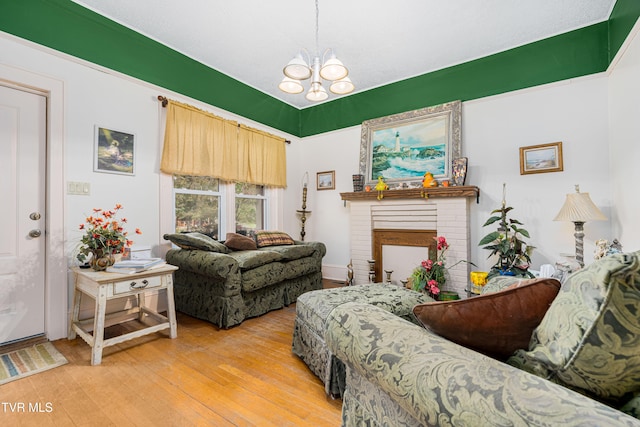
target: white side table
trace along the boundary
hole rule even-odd
[[[75,339],[77,334],[92,347],[91,365],[101,364],[103,348],[168,328],[170,338],[177,338],[177,328],[173,290],[173,273],[178,267],[166,264],[139,273],[131,274],[124,274],[105,272],[98,272],[88,269],[73,268],[75,279],[74,304],[68,339]],[[145,293],[150,290],[159,290],[166,289],[167,305],[167,317],[145,306]],[[132,308],[106,315],[107,301],[114,299],[133,296],[137,301],[137,306]],[[104,340],[104,328],[126,322],[130,322],[136,330]],[[80,305],[83,296],[90,296],[95,302],[95,317],[84,320],[79,320]]]

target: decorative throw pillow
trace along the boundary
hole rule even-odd
[[[235,233],[227,233],[225,242],[224,243],[225,246],[232,250],[256,250],[257,246],[254,239],[250,237]]]
[[[229,249],[224,245],[208,236],[198,232],[189,232],[191,233],[186,233],[164,234],[164,239],[170,241],[182,249],[194,249],[213,252],[225,253],[229,253]]]
[[[262,230],[256,232],[256,242],[258,248],[270,246],[283,245],[292,245],[296,242],[287,234],[283,232],[279,231],[266,231]]]
[[[602,258],[569,276],[541,324],[534,331],[529,349],[516,352],[508,361],[508,363],[542,377],[568,386],[581,389],[605,399],[616,399],[626,394],[640,391],[640,252],[626,254],[615,254]]]
[[[505,359],[519,349],[527,348],[533,331],[541,321],[558,292],[561,284],[555,279],[531,279],[519,281],[499,292],[485,294],[475,297],[462,300],[432,302],[418,305],[413,308],[414,314],[427,329],[456,343],[496,358]]]

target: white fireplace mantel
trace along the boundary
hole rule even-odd
[[[351,262],[353,266],[355,284],[369,283],[369,265],[368,260],[373,259],[373,230],[381,229],[392,230],[434,230],[438,236],[446,236],[449,246],[446,263],[449,267],[461,260],[468,260],[470,256],[470,245],[469,208],[472,200],[478,201],[479,189],[474,186],[460,186],[458,187],[440,187],[425,189],[384,190],[382,199],[378,200],[376,192],[363,192],[341,193],[341,197],[349,209],[350,222]],[[467,286],[470,268],[468,263],[462,262],[449,269],[450,278],[446,286],[447,290],[456,291],[462,298],[466,295],[465,290]],[[424,247],[428,246],[429,242],[425,242]]]

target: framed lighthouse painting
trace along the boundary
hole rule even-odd
[[[415,183],[420,182],[426,172],[431,172],[437,180],[447,180],[451,178],[452,162],[461,155],[461,101],[456,101],[440,105],[388,116],[363,122],[362,126],[360,156],[360,171],[365,177],[365,181],[370,184],[382,176],[388,184]]]

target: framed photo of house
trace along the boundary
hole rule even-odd
[[[522,147],[520,147],[520,171],[521,175],[528,174],[542,173],[563,171],[563,163],[562,142],[553,142],[555,143],[544,144]]]
[[[335,171],[327,171],[323,172],[317,172],[317,190],[330,190],[335,189]]]
[[[366,184],[373,184],[381,175],[391,187],[406,183],[418,186],[426,172],[431,172],[438,181],[451,179],[453,160],[461,157],[461,101],[456,101],[448,103],[366,121],[362,123],[360,157],[360,173],[364,175]]]
[[[130,132],[115,130],[106,127],[95,125],[94,148],[94,171],[108,173],[128,175],[134,175],[135,157],[135,135]]]

